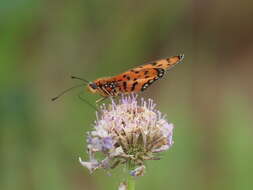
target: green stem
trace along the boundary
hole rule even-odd
[[[128,186],[128,190],[135,190],[135,181],[133,177],[131,175],[130,177],[129,175],[127,184]]]

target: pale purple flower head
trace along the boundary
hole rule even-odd
[[[95,121],[94,130],[88,133],[87,143],[87,147],[89,155],[89,161],[83,161],[79,158],[81,164],[86,167],[92,172],[99,168],[108,169],[112,169],[121,164],[127,164],[132,169],[129,173],[133,176],[142,176],[145,171],[145,160],[158,160],[159,158],[157,153],[163,152],[169,149],[173,143],[172,137],[173,133],[173,124],[169,123],[161,112],[155,109],[155,105],[151,99],[146,100],[142,99],[138,104],[137,95],[133,95],[126,96],[122,96],[117,103],[112,99],[112,103],[107,106],[103,105]],[[105,157],[102,159],[96,159],[95,156],[99,151]]]

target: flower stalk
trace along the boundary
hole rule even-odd
[[[128,178],[127,185],[127,189],[130,190],[135,190],[135,181],[134,177],[130,176]]]

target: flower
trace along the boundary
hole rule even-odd
[[[133,176],[142,176],[145,171],[145,160],[158,160],[159,158],[157,153],[163,152],[169,149],[173,143],[172,137],[173,133],[173,124],[169,123],[161,112],[156,109],[153,100],[149,99],[146,101],[142,98],[139,104],[137,100],[137,95],[132,94],[130,95],[121,97],[117,103],[112,98],[110,103],[107,107],[104,103],[101,108],[94,125],[94,130],[88,133],[87,144],[87,148],[89,155],[89,161],[83,161],[79,158],[80,163],[87,168],[88,168],[91,173],[97,169],[101,168],[106,169],[112,169],[121,164],[126,164],[131,169],[130,174]],[[104,156],[103,159],[96,159],[95,155],[100,152]]]

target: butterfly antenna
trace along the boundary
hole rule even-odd
[[[73,79],[77,79],[82,81],[88,84],[89,83],[91,82],[87,80],[79,77],[73,76],[70,77]]]
[[[79,99],[80,99],[86,103],[87,104],[98,112],[100,112],[96,107],[85,99],[81,97],[81,94],[78,95]]]
[[[62,92],[57,96],[51,99],[53,101],[57,100],[59,98],[66,93],[72,90],[73,89],[78,88],[84,86],[84,84],[80,84],[82,85],[77,85],[67,89]]]

